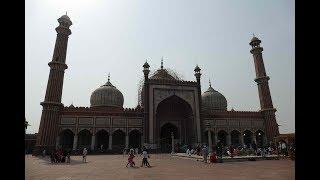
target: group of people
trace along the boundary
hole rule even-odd
[[[133,152],[133,153],[137,155],[138,153],[139,155],[139,149],[137,148],[133,149],[134,148],[128,149],[129,148],[124,148],[123,151],[123,155],[124,157],[127,153],[128,151],[128,155],[132,149]]]
[[[202,150],[201,145],[197,145],[197,146],[192,148],[190,145],[187,147],[186,153],[191,156],[192,155],[199,155],[199,157],[202,153]]]
[[[136,152],[134,149],[130,149],[129,153],[128,154],[128,161],[126,166],[127,168],[129,164],[130,167],[134,167],[135,166],[135,162],[133,160],[135,156],[135,154],[138,154],[138,150],[136,148]],[[146,148],[144,146],[141,154],[142,158],[142,160],[141,167],[145,166],[147,167],[151,167],[148,161],[148,157],[149,158],[151,157],[149,156]]]
[[[70,163],[71,159],[71,150],[68,150],[61,148],[54,150],[49,153],[51,163]],[[82,154],[83,163],[84,162],[86,162],[86,157],[88,152],[86,148],[84,148]],[[42,156],[45,157],[47,156],[47,151],[45,150],[42,151]]]
[[[240,146],[224,146],[222,142],[218,141],[217,145],[212,147],[210,152],[209,153],[209,148],[205,145],[198,145],[192,148],[189,146],[186,151],[186,154],[190,156],[192,155],[196,155],[203,156],[203,161],[207,163],[209,156],[209,162],[213,163],[217,162],[222,159],[222,156],[228,156],[232,158],[235,156],[252,155],[261,156],[265,156],[275,154],[277,154],[277,150],[276,148],[271,146],[265,147],[259,147],[254,143],[246,145]],[[284,154],[286,153],[283,149],[282,153]],[[282,144],[278,147],[284,147]]]
[[[67,151],[63,149],[58,149],[56,150],[51,152],[50,155],[50,159],[51,163],[70,163],[70,151]],[[43,156],[46,156],[46,151],[44,150],[43,152]]]

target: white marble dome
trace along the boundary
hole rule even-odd
[[[110,79],[108,77],[108,82],[97,89],[91,94],[90,101],[91,107],[118,107],[122,108],[123,107],[124,99],[122,93],[114,86],[110,83]]]
[[[206,111],[219,110],[227,110],[227,101],[225,97],[220,93],[212,88],[210,83],[208,90],[203,93],[201,99],[202,97],[202,109]]]

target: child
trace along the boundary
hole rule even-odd
[[[132,149],[130,149],[128,160],[128,162],[126,166],[127,168],[130,163],[130,167],[136,166],[135,165],[135,164],[133,160],[134,156],[135,158],[134,154],[134,150]]]

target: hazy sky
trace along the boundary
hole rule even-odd
[[[69,39],[66,62],[69,67],[65,72],[62,100],[63,104],[68,106],[72,103],[76,106],[90,106],[90,96],[93,91],[107,81],[107,73],[111,73],[111,82],[124,94],[124,107],[136,107],[138,99],[137,95],[139,81],[143,75],[142,70],[143,64],[147,58],[152,70],[159,68],[162,55],[164,58],[164,66],[174,70],[183,76],[184,80],[195,80],[193,69],[198,63],[202,71],[201,84],[203,93],[208,87],[208,81],[211,77],[212,87],[222,93],[228,101],[228,109],[256,111],[260,109],[257,86],[254,81],[255,75],[253,60],[250,50],[249,42],[253,33],[262,40],[264,62],[267,73],[270,77],[269,83],[274,106],[277,110],[276,114],[281,133],[295,132],[295,6],[293,0],[270,0],[266,1],[248,0],[221,1],[211,0],[200,0],[196,1],[186,0],[82,0],[26,0],[25,31],[25,105],[26,119],[32,125],[27,128],[27,133],[37,132],[39,127],[42,108],[40,104],[44,99],[49,73],[48,63],[52,59],[56,36],[55,28],[58,24],[57,19],[67,11],[73,23]]]

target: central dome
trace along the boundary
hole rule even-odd
[[[153,73],[149,79],[155,79],[159,80],[157,79],[166,80],[179,80],[181,79],[176,72],[172,71],[173,70],[163,68],[163,58],[161,61],[161,68],[157,70]]]
[[[210,85],[207,91],[205,91],[202,95],[202,107],[203,109],[208,111],[215,110],[227,110],[227,101],[225,97],[220,93],[212,88],[210,82]]]
[[[97,89],[91,94],[90,101],[91,107],[118,107],[122,108],[123,107],[124,99],[122,93],[114,86],[110,83],[110,79],[108,77],[108,82]]]
[[[164,69],[160,68],[162,69],[158,69],[154,74],[154,75],[151,76],[150,79],[158,79],[173,80],[177,80],[177,79],[173,77],[173,76],[169,74],[168,70]]]

